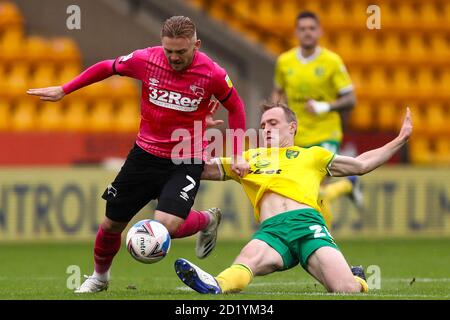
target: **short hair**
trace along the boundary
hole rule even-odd
[[[165,21],[162,27],[161,32],[161,38],[165,37],[174,38],[185,38],[190,39],[196,36],[196,27],[193,21],[189,17],[181,16],[172,16]]]
[[[299,20],[306,18],[310,18],[314,19],[317,23],[318,24],[320,25],[320,21],[318,17],[314,12],[310,11],[303,11],[299,13],[296,18],[296,22],[297,24]]]
[[[297,123],[297,118],[295,113],[285,104],[281,102],[264,102],[261,106],[263,113],[271,109],[277,108],[281,108],[283,111],[285,115],[286,121],[289,123],[293,122]]]

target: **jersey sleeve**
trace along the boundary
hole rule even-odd
[[[311,149],[314,154],[315,161],[316,165],[316,168],[322,172],[331,176],[331,172],[329,171],[329,167],[331,164],[335,156],[335,153],[331,152],[326,149],[322,147],[314,146],[315,147],[311,147]]]
[[[281,60],[282,59],[278,58],[275,65],[274,76],[274,84],[275,88],[280,89],[284,89],[285,87],[285,82],[284,75],[282,71]]]
[[[235,180],[235,181],[240,183],[240,178],[237,174],[233,172],[231,168],[231,164],[232,162],[231,157],[222,157],[217,159],[219,159],[219,166],[222,172],[223,180]],[[247,160],[248,162],[248,153],[247,151],[242,153],[243,159]]]
[[[233,86],[232,82],[225,70],[216,63],[214,63],[214,68],[212,76],[212,87],[211,89],[213,94],[220,102],[224,102],[228,99],[232,92]]]
[[[351,79],[347,70],[341,58],[338,58],[336,61],[334,70],[332,75],[331,78],[333,85],[337,92],[342,95],[350,92],[353,91],[353,87]]]
[[[146,68],[145,64],[147,55],[147,49],[140,49],[134,51],[127,55],[121,56],[115,59],[113,66],[114,73],[118,74],[118,75],[131,77],[139,80],[143,79]]]

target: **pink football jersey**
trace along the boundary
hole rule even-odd
[[[165,158],[203,158],[203,151],[208,142],[203,140],[203,135],[205,128],[205,118],[209,111],[208,106],[212,94],[219,100],[225,99],[231,93],[232,84],[224,69],[203,53],[196,50],[192,63],[186,70],[176,71],[171,68],[161,46],[156,46],[134,51],[128,55],[117,58],[113,65],[117,74],[134,78],[142,81],[141,114],[140,128],[136,142],[141,148],[154,155]],[[183,140],[183,145],[191,146],[178,154],[172,155],[172,149]]]

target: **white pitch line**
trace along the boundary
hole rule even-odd
[[[277,282],[263,282],[253,283],[249,285],[252,286],[276,286],[283,285],[288,286],[303,285],[308,285],[319,284],[319,283],[312,280],[301,280],[297,281]],[[450,278],[415,278],[414,282],[430,283],[437,282],[450,282]],[[381,282],[405,282],[409,283],[414,279],[410,278],[391,278],[383,279],[382,277]]]

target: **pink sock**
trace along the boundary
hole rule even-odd
[[[121,240],[121,233],[105,232],[100,225],[95,242],[94,253],[95,271],[100,274],[106,273],[110,268],[114,257],[120,248]]]
[[[209,213],[201,211],[191,210],[184,222],[172,236],[172,238],[181,238],[189,236],[194,234],[204,229],[208,226],[210,219]]]

